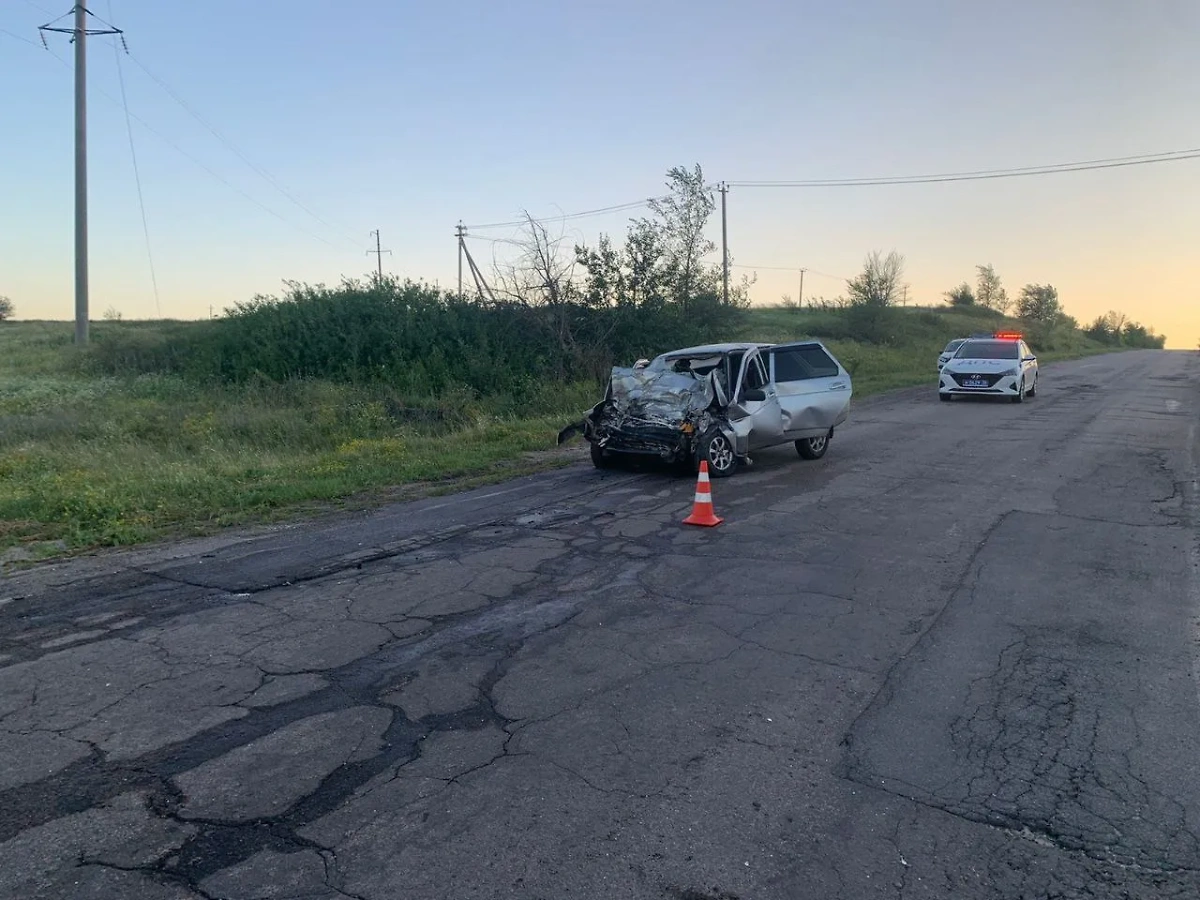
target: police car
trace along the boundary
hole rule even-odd
[[[1019,333],[1000,332],[988,335],[975,335],[963,342],[941,369],[939,376],[939,400],[950,401],[957,395],[1005,396],[1018,403],[1029,397],[1035,397],[1038,384],[1038,369],[1037,358]]]
[[[957,350],[968,338],[958,338],[950,340],[938,357],[937,366],[939,373],[945,364],[954,354]]]

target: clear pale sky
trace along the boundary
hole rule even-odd
[[[457,275],[453,226],[592,209],[658,195],[668,167],[700,163],[711,181],[887,176],[1036,165],[1200,147],[1200,4],[1194,0],[826,1],[609,0],[605,2],[312,0],[89,0],[94,14],[123,28],[134,59],[122,59],[130,112],[152,127],[133,124],[160,300],[152,288],[113,46],[101,37],[89,41],[92,316],[114,306],[127,318],[202,316],[291,280],[332,282],[373,269],[368,231],[381,229],[389,272],[450,285]],[[1054,283],[1068,311],[1083,321],[1116,308],[1168,335],[1168,346],[1195,348],[1200,338],[1200,159],[1149,166],[973,183],[790,190],[730,190],[729,248],[737,264],[809,268],[804,295],[834,297],[871,249],[898,250],[907,257],[911,302],[932,303],[981,263],[993,263],[1012,296],[1027,282]],[[0,10],[0,295],[12,297],[20,318],[72,318],[72,72],[41,47],[36,29],[70,7],[68,0],[4,0]],[[763,304],[797,292],[797,273],[762,269],[751,296]],[[591,242],[600,230],[623,235],[628,212],[571,222],[568,234]],[[254,171],[136,65],[140,62],[271,179]],[[50,47],[69,63],[67,37],[54,35]],[[320,222],[276,189],[272,180],[324,220]],[[476,257],[491,260],[492,244],[474,241]]]

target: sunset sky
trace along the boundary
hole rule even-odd
[[[457,276],[453,227],[510,220],[524,209],[545,218],[659,195],[667,168],[700,163],[712,181],[854,178],[1005,168],[1200,148],[1200,4],[1192,0],[1018,0],[1008,3],[859,0],[843,2],[672,0],[417,3],[376,0],[215,0],[194,4],[141,0],[90,0],[95,16],[124,28],[131,55],[121,59],[158,289],[153,289],[114,49],[108,37],[89,42],[92,316],[112,307],[126,318],[197,318],[255,294],[278,292],[284,279],[329,282],[373,270],[371,229],[381,230],[387,271],[450,285]],[[1200,339],[1200,159],[1137,167],[966,183],[794,189],[733,188],[729,195],[729,248],[738,266],[760,267],[753,300],[767,304],[797,293],[798,269],[806,266],[805,296],[837,296],[871,249],[905,254],[910,303],[933,303],[982,263],[993,263],[1012,296],[1027,282],[1054,283],[1067,310],[1083,321],[1115,308],[1167,335],[1168,346],[1195,348]],[[67,0],[4,0],[0,19],[0,294],[12,298],[20,318],[72,317],[72,51],[65,35],[50,35],[43,50],[37,28],[67,11]],[[621,235],[630,211],[550,225],[588,243],[602,231]],[[513,237],[513,229],[474,230],[473,252],[488,262],[507,247],[481,239]]]

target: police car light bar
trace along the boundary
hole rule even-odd
[[[1000,340],[1021,340],[1023,336],[1020,332],[998,332],[994,334],[994,338]]]

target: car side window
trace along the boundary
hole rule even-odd
[[[747,368],[744,387],[747,390],[759,389],[765,387],[767,383],[766,375],[760,357],[753,357]]]
[[[821,347],[815,346],[791,348],[775,351],[772,355],[774,359],[774,377],[776,383],[793,382],[816,378],[835,377],[839,374],[838,366],[834,361]]]

